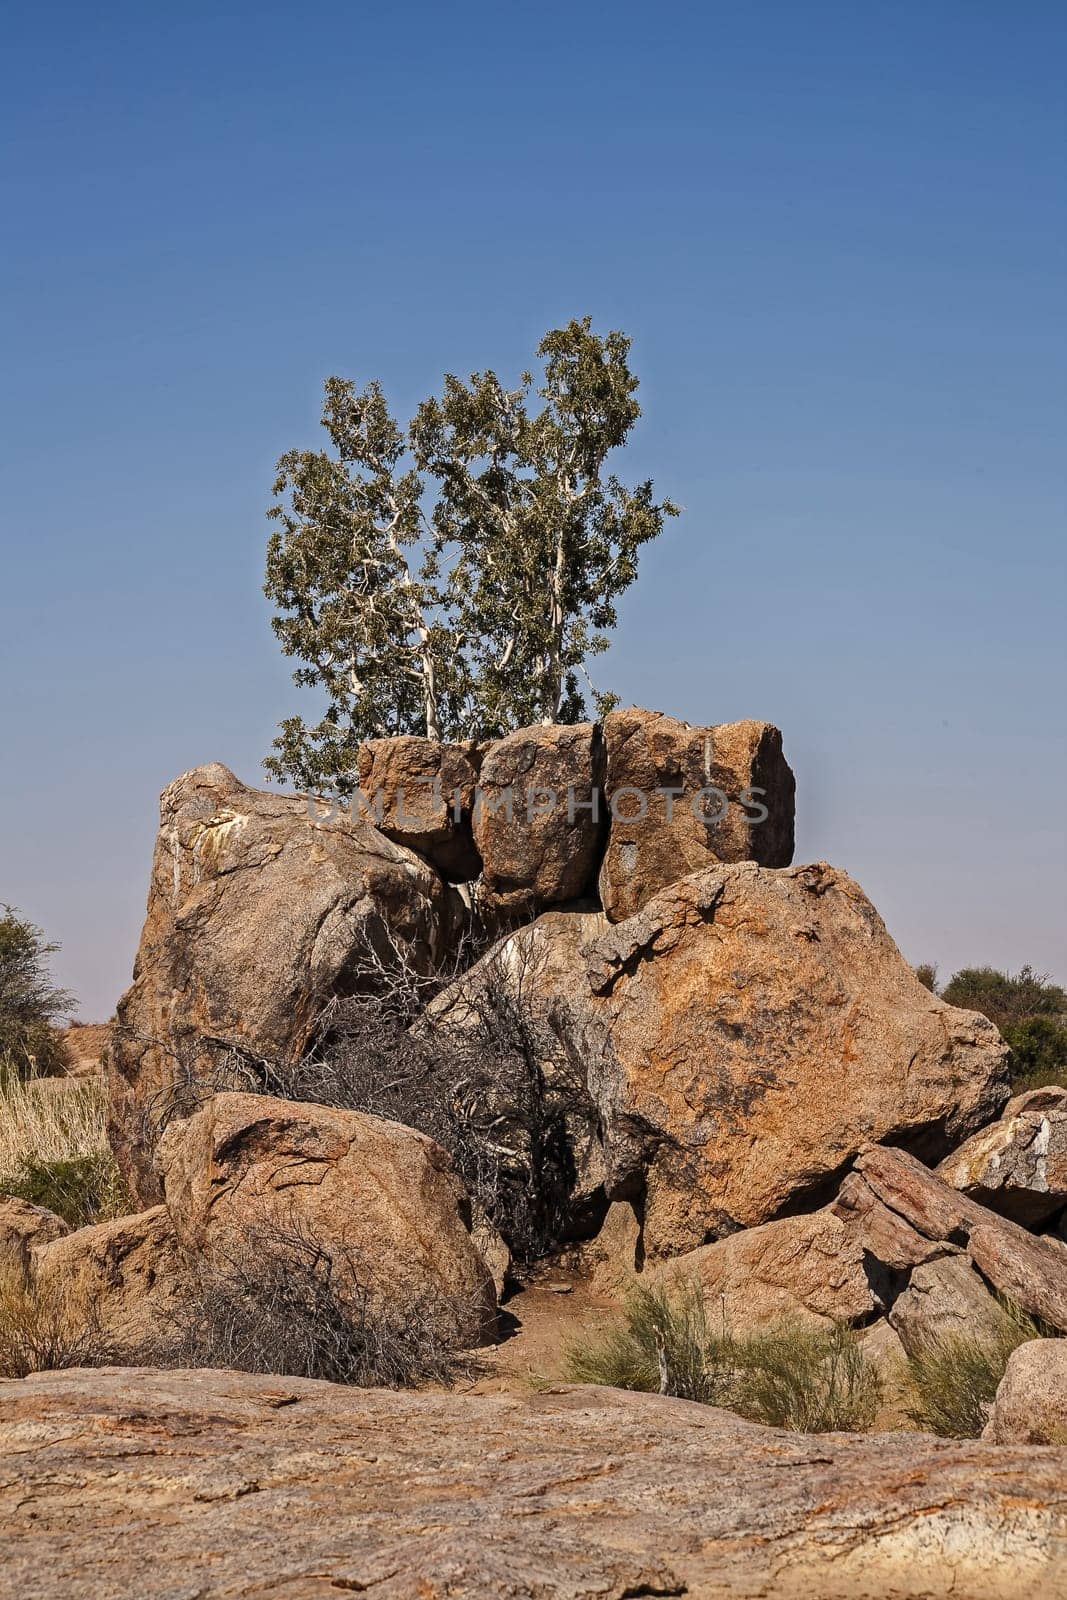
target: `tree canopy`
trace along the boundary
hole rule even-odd
[[[54,1071],[63,1064],[63,1051],[57,1023],[73,1009],[72,996],[52,983],[47,960],[60,946],[45,941],[42,930],[19,915],[12,907],[0,904],[0,1068],[10,1068],[20,1075]]]
[[[598,714],[615,702],[587,678],[587,660],[605,650],[617,621],[616,601],[636,577],[639,551],[678,509],[668,500],[655,501],[651,480],[628,489],[606,466],[610,453],[623,445],[640,413],[625,335],[595,335],[588,317],[547,333],[536,350],[544,369],[538,386],[528,371],[508,390],[493,371],[445,378],[442,395],[422,402],[406,430],[393,419],[377,381],[358,391],[349,379],[328,378],[322,420],[332,449],[288,452],[279,462],[271,517],[279,524],[268,544],[265,592],[277,607],[273,625],[286,653],[299,659],[295,682],[326,689],[328,708],[316,727],[295,716],[283,722],[266,770],[310,789],[354,787],[354,750],[364,738],[413,732],[432,738],[488,738],[533,722],[578,721],[588,714],[587,689]]]

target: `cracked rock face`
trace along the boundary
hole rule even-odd
[[[203,1036],[237,1043],[254,1053],[276,1058],[298,1058],[319,1012],[369,942],[381,941],[385,930],[424,967],[439,959],[448,944],[453,893],[421,857],[387,839],[367,821],[313,820],[304,800],[249,789],[216,763],[188,773],[164,790],[145,921],[131,987],[120,1001],[109,1063],[110,1135],[120,1166],[139,1204],[153,1206],[162,1196],[152,1154],[156,1128],[177,1079],[209,1073],[215,1057]]]
[[[346,1390],[305,1380],[223,1373],[111,1369],[47,1374],[4,1386],[0,1423],[0,1581],[6,1594],[114,1600],[149,1591],[154,1600],[372,1595],[377,1600],[620,1600],[626,1596],[686,1596],[696,1600],[939,1600],[1006,1600],[1062,1593],[1067,1580],[1067,1451],[940,1440],[921,1435],[805,1436],[757,1427],[716,1409],[618,1390],[568,1389],[538,1395],[493,1396]]]
[[[897,1273],[921,1269],[913,1280],[918,1294],[903,1304],[905,1321],[920,1337],[924,1320],[929,1317],[935,1331],[958,1332],[968,1321],[988,1323],[992,1316],[984,1286],[990,1286],[1018,1309],[1067,1334],[1067,1246],[1053,1238],[1039,1237],[963,1195],[904,1151],[871,1145],[862,1150],[831,1209],[862,1242],[870,1257]],[[946,1259],[958,1258],[962,1267],[946,1271]],[[978,1276],[978,1286],[965,1280],[971,1271]],[[906,1345],[909,1337],[903,1324],[899,1330]],[[927,1263],[939,1270],[926,1271]]]
[[[999,1120],[976,1134],[944,1160],[937,1171],[944,1180],[998,1212],[1028,1226],[1040,1225],[1067,1206],[1067,1088],[1051,1087],[1028,1091],[1010,1100]]]

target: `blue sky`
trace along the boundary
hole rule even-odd
[[[57,967],[89,1017],[106,1016],[128,979],[144,906],[158,791],[182,769],[217,758],[254,783],[279,717],[315,701],[290,686],[260,590],[272,463],[284,448],[316,442],[320,384],[328,372],[381,381],[402,414],[452,371],[519,371],[543,330],[582,313],[631,333],[644,411],[625,464],[686,507],[646,558],[601,677],[629,700],[702,723],[757,716],[779,723],[798,777],[798,859],[829,858],[858,877],[911,960],[1039,966],[1067,981],[1065,806],[1065,336],[1067,11],[1061,3],[663,4],[310,5],[42,6],[7,13],[4,50],[3,525],[0,891],[64,943]]]

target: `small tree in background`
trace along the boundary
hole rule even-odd
[[[443,397],[423,402],[405,435],[391,416],[377,382],[360,392],[341,378],[328,379],[323,419],[334,452],[293,451],[281,458],[271,517],[281,523],[268,545],[265,592],[278,608],[273,624],[286,653],[302,660],[295,682],[325,688],[330,702],[322,722],[309,729],[298,716],[285,721],[266,770],[310,788],[352,789],[355,747],[365,738],[407,732],[434,738],[491,737],[532,722],[579,721],[587,712],[581,683],[587,657],[604,651],[617,620],[616,600],[635,578],[639,547],[657,536],[674,505],[653,500],[651,481],[629,490],[605,469],[609,453],[623,444],[639,414],[627,337],[615,331],[600,339],[585,318],[548,333],[537,348],[545,366],[540,409],[531,409],[532,376],[525,372],[510,391],[492,371],[445,380]],[[614,699],[592,690],[598,713]],[[437,484],[427,503],[426,480]]]
[[[52,984],[47,959],[59,949],[58,944],[46,942],[42,930],[20,916],[11,906],[0,906],[0,1064],[24,1076],[31,1073],[49,1073],[60,1069],[64,1063],[63,1047],[58,1028],[60,1019],[69,1015],[74,1005],[72,995]]]
[[[1013,975],[988,967],[963,969],[955,974],[942,991],[942,998],[951,1005],[980,1012],[995,1024],[1012,1050],[1011,1072],[1015,1090],[1053,1084],[1067,1084],[1067,991],[1026,965]]]

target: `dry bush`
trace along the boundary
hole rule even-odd
[[[35,1372],[105,1364],[115,1356],[104,1345],[94,1307],[77,1290],[59,1280],[34,1281],[17,1268],[0,1270],[0,1377],[21,1378]]]
[[[349,993],[330,1002],[319,1019],[310,1050],[295,1064],[254,1055],[234,1040],[202,1037],[170,1052],[175,1063],[174,1082],[147,1110],[144,1139],[150,1147],[172,1115],[188,1115],[215,1092],[227,1089],[262,1093],[376,1115],[411,1127],[437,1140],[450,1154],[476,1208],[498,1229],[519,1263],[544,1258],[583,1224],[573,1201],[579,1149],[591,1138],[596,1118],[582,1068],[564,1049],[558,1009],[540,998],[528,958],[513,945],[506,958],[490,956],[473,974],[463,973],[466,950],[455,956],[448,970],[430,976],[415,969],[403,948],[386,933],[347,974]],[[444,987],[457,986],[447,1010],[434,1004]]]
[[[450,1341],[450,1333],[468,1310],[443,1297],[403,1309],[369,1293],[359,1253],[350,1248],[324,1244],[302,1226],[269,1224],[234,1239],[226,1255],[211,1263],[202,1262],[191,1279],[188,1294],[176,1313],[173,1335],[166,1348],[147,1353],[154,1364],[188,1367],[215,1367],[313,1378],[363,1387],[409,1388],[432,1382],[449,1383],[472,1366]]]
[[[1000,1301],[1003,1317],[997,1331],[978,1336],[952,1336],[931,1340],[907,1360],[902,1379],[902,1398],[906,1416],[923,1430],[954,1438],[976,1438],[983,1431],[1010,1355],[1021,1344],[1040,1337],[1054,1336],[1055,1331],[1045,1328],[1012,1304]]]
[[[709,1328],[700,1284],[679,1284],[668,1289],[639,1286],[630,1294],[623,1320],[568,1348],[565,1369],[570,1379],[663,1394],[726,1407],[754,1422],[804,1432],[859,1431],[871,1427],[883,1394],[878,1374],[864,1356],[852,1331],[842,1325],[821,1330],[783,1321],[758,1334],[740,1338]]]
[[[105,1083],[97,1079],[23,1078],[12,1075],[0,1081],[0,1192],[13,1194],[56,1212],[75,1228],[124,1214],[129,1210],[130,1201],[109,1148],[106,1130],[107,1099]]]

